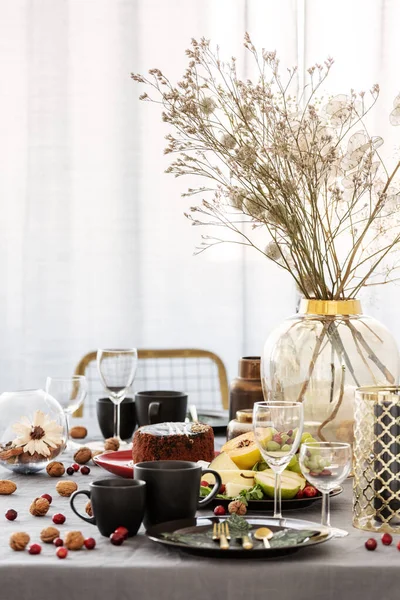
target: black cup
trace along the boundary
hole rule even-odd
[[[101,432],[105,439],[113,437],[114,433],[114,403],[108,398],[101,398],[96,400],[96,410],[98,422]],[[131,440],[136,424],[136,420],[135,403],[133,398],[125,398],[120,405],[120,437],[124,440]]]
[[[187,411],[187,405],[188,397],[186,393],[174,391],[144,391],[136,393],[135,397],[136,411],[136,415],[139,426],[165,422],[184,422]]]
[[[73,493],[70,499],[70,504],[72,509],[80,518],[89,523],[96,525],[103,536],[109,536],[114,532],[117,527],[122,526],[127,528],[129,533],[129,537],[136,535],[143,519],[145,506],[146,488],[146,482],[138,480],[133,480],[111,479],[96,480],[89,484],[90,490],[80,490]],[[93,517],[88,517],[78,512],[74,505],[75,498],[81,494],[86,495],[91,501],[92,505]]]
[[[134,480],[141,480],[146,482],[146,505],[144,519],[144,524],[146,528],[159,523],[181,519],[189,519],[194,517],[198,508],[204,506],[210,502],[218,492],[222,482],[219,473],[209,469],[202,470],[200,466],[193,462],[185,461],[170,461],[141,462],[134,465]],[[216,481],[212,490],[208,496],[199,501],[200,485],[201,478],[204,473],[210,473],[214,475]]]

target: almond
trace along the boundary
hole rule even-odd
[[[77,484],[72,481],[69,480],[65,481],[59,481],[56,486],[56,489],[60,496],[67,497],[71,496],[73,492],[77,490],[78,488]]]
[[[0,480],[0,495],[9,495],[13,493],[14,493],[17,488],[17,486],[13,481],[7,480]]]

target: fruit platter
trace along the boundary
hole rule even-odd
[[[241,503],[249,510],[272,510],[274,500],[275,474],[263,460],[253,432],[248,432],[232,439],[222,446],[220,453],[207,467],[219,473],[222,483],[219,493],[213,501],[215,514],[222,516],[227,513],[228,506],[234,501]],[[299,451],[294,455],[281,475],[281,486],[282,506],[287,509],[304,508],[323,497],[320,493],[302,474],[298,459]],[[290,435],[274,433],[271,429],[270,440],[265,441],[271,451],[287,451],[286,445],[290,445]],[[329,475],[317,453],[308,459],[311,471],[325,476]],[[204,497],[209,494],[213,486],[215,479],[213,475],[207,473],[202,477],[199,496]],[[315,441],[310,433],[305,432],[302,436],[301,444]],[[343,490],[340,486],[331,492],[331,497],[340,494]]]

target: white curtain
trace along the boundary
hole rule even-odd
[[[310,64],[329,55],[336,57],[333,84],[339,89],[372,85],[378,79],[383,89],[381,108],[375,124],[388,142],[394,142],[385,119],[392,99],[400,87],[398,26],[400,9],[398,1],[362,0],[246,0],[0,0],[0,273],[1,277],[0,390],[43,386],[46,375],[70,373],[81,355],[100,346],[175,347],[202,347],[220,354],[233,378],[239,356],[260,354],[263,342],[271,330],[295,309],[296,295],[291,278],[251,252],[235,246],[219,247],[196,257],[192,255],[201,232],[184,218],[189,202],[179,196],[191,182],[163,174],[168,163],[163,154],[165,129],[157,106],[137,101],[142,90],[128,75],[158,66],[173,79],[179,79],[186,65],[185,51],[192,37],[210,37],[228,58],[235,54],[243,70],[248,69],[242,45],[244,31],[249,31],[256,45],[278,50],[284,65],[300,64],[302,72]],[[374,313],[398,333],[400,318],[397,312],[397,288],[384,287],[367,302],[369,313]]]

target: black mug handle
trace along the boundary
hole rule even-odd
[[[213,470],[209,469],[205,469],[201,471],[203,472],[201,473],[208,473],[212,474],[215,478],[216,481],[212,490],[207,496],[198,502],[198,507],[201,507],[206,505],[215,497],[219,490],[222,484],[222,481],[219,473]]]
[[[95,525],[96,523],[95,517],[87,517],[83,515],[77,511],[74,505],[74,501],[76,497],[80,494],[86,495],[90,500],[91,496],[91,495],[90,491],[86,490],[80,490],[73,492],[73,493],[70,498],[70,505],[74,513],[79,517],[85,521],[91,524]]]
[[[155,423],[159,421],[158,420],[160,409],[160,402],[152,402],[149,404],[148,411],[148,421],[150,425]],[[153,420],[157,418],[157,421]]]

